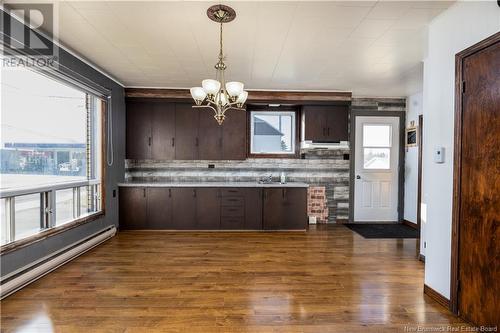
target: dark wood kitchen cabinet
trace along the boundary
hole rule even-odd
[[[156,188],[152,187],[147,189],[147,221],[145,224],[145,229],[160,230],[173,229],[172,218],[173,211],[172,198],[172,189],[166,188]]]
[[[175,159],[180,160],[191,160],[198,159],[198,147],[199,143],[198,134],[198,118],[199,114],[198,109],[192,108],[192,104],[182,103],[175,103]]]
[[[198,117],[198,159],[203,160],[218,160],[222,159],[222,127],[217,122],[214,117],[214,113],[211,109],[205,108],[197,109],[199,114]]]
[[[175,116],[175,111],[174,104],[160,101],[128,101],[126,113],[126,157],[129,159],[148,159],[165,160],[174,158]]]
[[[147,221],[147,188],[133,187],[121,187],[119,190],[119,205],[120,227],[122,229],[145,229]]]
[[[322,142],[331,142],[348,141],[348,127],[349,107],[342,105],[309,105],[303,107],[302,110],[304,116],[305,130],[305,140],[308,140]]]
[[[227,160],[242,160],[246,159],[247,153],[247,146],[246,142],[247,134],[247,115],[245,111],[230,110],[222,126],[222,159]]]
[[[129,159],[151,159],[151,145],[152,135],[151,120],[152,106],[150,102],[131,101],[127,103],[126,108],[126,157]]]
[[[197,220],[196,205],[197,188],[172,188],[172,205],[173,209],[172,218],[172,229],[179,230],[195,230],[197,227],[196,218]]]
[[[220,222],[221,200],[220,189],[216,188],[196,188],[196,230],[218,230],[220,227]]]
[[[263,196],[263,228],[266,230],[292,230],[307,229],[307,190],[304,188],[265,188]]]

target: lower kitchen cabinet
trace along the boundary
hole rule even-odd
[[[220,189],[216,188],[196,188],[196,230],[218,230],[220,227],[221,198],[220,193]]]
[[[196,206],[196,199],[198,189],[194,188],[173,188],[172,191],[172,229],[177,230],[196,230],[197,226],[196,219],[197,221]],[[154,209],[152,206],[148,209]]]
[[[172,204],[172,189],[158,187],[160,188],[148,188],[146,193],[147,195],[147,221],[145,224],[146,229],[158,230],[173,229],[172,218],[173,205]]]
[[[147,221],[147,188],[131,187],[122,187],[119,191],[119,198],[120,200],[119,205],[120,227],[122,229],[144,229]]]
[[[230,187],[226,188],[186,187],[165,188],[161,187],[120,187],[119,195],[120,229],[180,230],[294,230],[305,229],[307,225],[307,190],[303,188],[244,188]]]
[[[307,225],[307,190],[304,188],[264,188],[263,205],[263,228],[266,230],[291,230],[306,229]]]

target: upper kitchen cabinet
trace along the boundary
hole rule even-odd
[[[175,118],[175,109],[173,104],[159,101],[128,101],[126,109],[126,157],[129,159],[153,159],[162,160],[174,158]]]
[[[190,104],[184,103],[175,103],[175,130],[176,134],[175,139],[175,159],[180,160],[191,160],[198,159],[198,147],[199,143],[198,134],[198,121],[199,111]]]
[[[152,108],[152,103],[139,101],[129,101],[126,106],[126,157],[129,159],[151,159],[152,132],[151,120]]]
[[[208,108],[197,109],[199,113],[198,124],[198,158],[201,160],[220,160],[222,157],[222,127],[217,122],[214,117],[214,112]]]
[[[307,105],[302,108],[305,128],[305,140],[317,141],[318,142],[331,142],[348,141],[348,123],[349,107],[345,105]]]
[[[245,111],[234,110],[230,110],[222,126],[222,158],[225,160],[242,160],[246,159],[247,154],[246,150],[247,144],[246,145],[247,129],[247,115]]]

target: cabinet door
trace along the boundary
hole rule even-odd
[[[349,108],[346,106],[333,106],[328,108],[327,117],[326,125],[327,123],[326,141],[338,142],[341,141],[348,141],[348,120]]]
[[[242,160],[246,159],[246,152],[247,146],[246,142],[247,132],[247,115],[245,111],[229,110],[222,126],[223,138],[222,137],[223,153],[222,159],[227,160]]]
[[[267,189],[264,189],[263,212],[263,223],[264,229],[273,230],[293,230],[306,229],[307,225],[307,193],[306,189],[298,188],[271,188]]]
[[[126,107],[126,159],[151,159],[151,154],[152,135],[151,130],[151,112],[152,104],[148,102],[128,101]]]
[[[327,132],[326,119],[326,110],[324,106],[304,106],[303,111],[305,119],[305,140],[320,141],[325,141]]]
[[[170,160],[175,158],[175,104],[167,102],[153,102],[152,115],[152,150],[151,154],[153,159],[160,160]]]
[[[172,188],[172,229],[181,230],[196,230],[196,188]]]
[[[198,158],[201,160],[220,160],[222,157],[222,126],[219,125],[213,115],[214,113],[211,109],[203,108],[199,110],[198,135],[199,140],[198,153]]]
[[[244,229],[249,230],[262,230],[262,189],[258,188],[249,188],[245,190],[245,214]]]
[[[129,229],[147,229],[147,192],[146,188],[124,187],[119,188],[119,227],[124,230]]]
[[[180,160],[192,160],[198,158],[198,140],[197,136],[198,122],[198,110],[194,108],[193,109],[191,104],[180,103],[176,103],[175,108],[176,108],[175,113],[175,159]]]
[[[219,189],[215,188],[196,188],[196,210],[197,214],[196,221],[197,222],[196,229],[201,230],[216,230],[220,228],[220,216],[221,202],[220,193]]]
[[[148,188],[147,195],[147,228],[155,230],[169,229],[173,229],[172,222],[172,206],[171,189],[165,188]]]

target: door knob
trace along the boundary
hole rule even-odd
[[[360,175],[356,175],[356,179],[361,179],[361,176]]]

